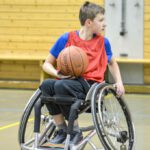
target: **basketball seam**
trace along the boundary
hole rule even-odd
[[[60,65],[60,70],[58,71],[62,71],[62,57],[62,53],[60,53],[60,63],[59,67]],[[62,73],[63,73],[64,72],[62,72]]]
[[[71,64],[71,68],[73,68],[71,70],[73,71],[73,75],[76,75],[74,69],[73,62],[72,64],[72,59],[70,53],[70,48],[69,51],[69,56]]]
[[[77,51],[81,54],[80,55],[82,62],[83,66],[82,64],[82,69],[80,74],[81,76],[84,71],[84,66],[85,68],[84,64],[85,66],[82,55],[80,52],[80,50]]]

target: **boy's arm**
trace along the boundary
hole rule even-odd
[[[70,75],[66,76],[62,74],[60,73],[62,72],[58,72],[54,66],[56,66],[56,58],[51,54],[49,54],[44,63],[42,67],[45,72],[50,75],[56,78],[64,79],[71,78],[71,76]]]
[[[49,54],[44,63],[42,67],[45,72],[50,75],[54,77],[59,77],[57,75],[57,71],[54,66],[55,66],[56,62],[56,58],[50,54]]]
[[[68,39],[69,33],[64,33],[66,34],[61,35],[57,41],[55,43],[51,49],[49,54],[44,63],[43,66],[42,65],[44,71],[48,74],[54,77],[63,79],[66,78],[70,78],[70,76],[66,76],[62,75],[60,71],[57,71],[55,67],[56,65],[56,59],[61,51],[61,50],[65,48],[66,43]]]
[[[110,71],[116,83],[115,82],[116,89],[117,87],[117,92],[118,96],[122,96],[125,92],[125,91],[122,80],[119,67],[114,57],[112,57],[108,65]]]

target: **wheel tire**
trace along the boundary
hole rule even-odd
[[[123,120],[125,120],[128,132],[129,139],[129,144],[127,145],[127,149],[130,150],[132,150],[134,146],[134,134],[135,134],[131,116],[129,109],[123,98],[118,98],[116,92],[115,88],[113,86],[107,84],[103,85],[97,85],[93,92],[92,96],[91,105],[93,120],[97,133],[98,136],[105,149],[110,150],[115,149],[119,149],[114,146],[112,140],[111,142],[111,138],[109,138],[109,134],[106,132],[106,128],[108,128],[103,121],[105,121],[102,119],[106,118],[104,116],[105,111],[103,114],[102,110],[104,109],[108,110],[105,108],[102,107],[107,107],[102,105],[106,105],[102,103],[105,102],[107,103],[108,99],[107,102],[105,99],[105,97],[109,94],[113,95],[114,99],[117,103],[117,104],[121,111],[122,109],[122,113],[125,119]],[[107,122],[106,120],[105,122]],[[110,122],[109,124],[111,124]]]
[[[41,93],[40,89],[37,89],[33,95],[32,95],[27,104],[24,110],[23,114],[21,118],[19,127],[18,136],[19,143],[20,145],[25,142],[25,133],[28,119],[33,108],[35,103],[36,103],[39,98],[41,94]]]

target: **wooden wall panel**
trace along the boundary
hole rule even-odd
[[[0,1],[0,4],[7,5],[9,4],[14,5],[14,4],[17,5],[55,5],[60,6],[58,5],[62,6],[66,5],[68,6],[72,5],[70,6],[74,6],[78,5],[78,6],[82,4],[85,0],[20,0],[22,1],[18,0],[2,0],[4,1]],[[93,2],[100,3],[104,1],[102,0],[91,0],[91,2]]]
[[[31,61],[25,62],[27,61],[1,61],[0,64],[0,77],[2,81],[2,79],[9,80],[39,80],[40,76],[39,73],[40,75],[40,69],[38,66],[37,68],[38,64],[39,63]]]
[[[78,29],[80,26],[78,19],[78,14],[80,6],[85,1],[81,0],[2,0],[0,3],[0,52],[8,52],[8,54],[18,52],[22,55],[27,52],[31,53],[31,52],[40,54],[44,52],[45,58],[48,54],[49,50],[59,36],[64,33],[69,31]],[[0,61],[0,80],[39,80],[40,70],[38,62],[34,62],[30,61],[29,62],[23,61]],[[103,0],[90,0],[92,1],[103,5]]]
[[[144,10],[144,58],[146,58],[150,59],[150,0],[145,0],[144,3],[144,7],[145,5]],[[146,84],[150,84],[150,65],[144,65],[144,83]]]

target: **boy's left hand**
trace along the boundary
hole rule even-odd
[[[121,97],[121,96],[125,94],[125,90],[123,84],[119,82],[120,83],[115,83],[114,85],[116,89],[117,96]]]

